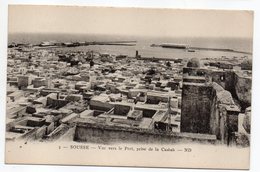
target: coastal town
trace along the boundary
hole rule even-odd
[[[16,140],[49,142],[62,141],[88,142],[95,143],[138,142],[152,143],[203,142],[211,144],[218,144],[244,146],[250,146],[251,91],[252,75],[252,59],[250,54],[239,52],[237,56],[230,58],[223,56],[211,58],[165,58],[145,57],[137,50],[133,51],[131,56],[123,54],[113,54],[94,51],[87,51],[73,50],[73,47],[95,45],[134,46],[136,41],[126,42],[44,42],[37,44],[9,43],[8,48],[7,87],[6,140],[11,142]],[[184,45],[163,44],[150,46],[157,47],[179,49],[188,53],[207,50]],[[228,49],[211,49],[211,51],[233,51]]]

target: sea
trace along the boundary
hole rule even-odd
[[[228,58],[237,57],[243,57],[247,56],[250,60],[252,58],[253,46],[253,40],[249,38],[209,37],[164,37],[156,36],[152,37],[142,36],[116,35],[94,34],[68,34],[54,33],[50,34],[42,33],[10,33],[8,36],[8,43],[26,43],[37,44],[46,41],[70,42],[95,41],[137,41],[135,46],[102,45],[95,45],[75,47],[70,47],[66,48],[67,50],[82,51],[92,51],[102,53],[107,53],[117,55],[122,55],[135,56],[137,50],[142,57],[169,58],[216,58],[224,56]],[[150,44],[160,44],[162,43],[166,43],[187,44],[192,47],[214,48],[227,49],[231,49],[239,52],[216,51],[210,50],[197,50],[194,52],[189,52],[183,49],[176,49],[157,47],[151,47]]]

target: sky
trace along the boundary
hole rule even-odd
[[[126,35],[145,36],[180,37],[233,37],[252,38],[253,32],[253,13],[249,11],[198,10],[156,9],[129,8],[95,7],[59,6],[44,6],[22,5],[9,5],[8,20],[8,29],[9,33],[59,33],[82,34],[113,34]]]

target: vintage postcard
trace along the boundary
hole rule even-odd
[[[10,5],[8,12],[8,40],[6,110],[6,146],[5,159],[6,163],[25,164],[95,165],[102,166],[165,167],[186,168],[250,169],[250,137],[253,25],[253,11],[161,9],[63,6],[25,5]]]

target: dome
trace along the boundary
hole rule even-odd
[[[200,60],[197,58],[192,58],[188,61],[187,66],[188,67],[193,67],[198,68],[202,66]]]

